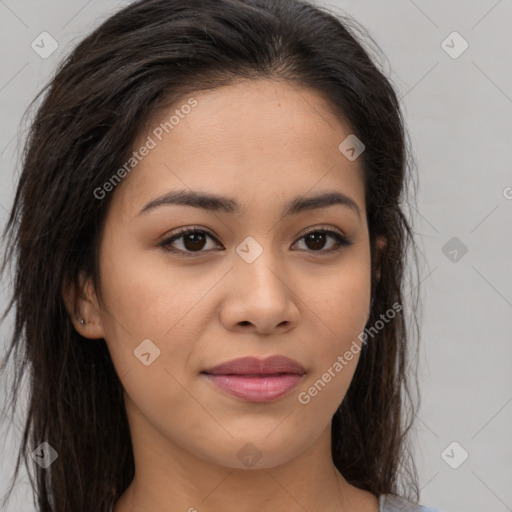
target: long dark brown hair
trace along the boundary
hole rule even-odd
[[[134,478],[134,460],[122,389],[104,340],[84,340],[74,328],[62,298],[63,283],[77,282],[81,271],[98,285],[98,244],[112,193],[99,201],[94,194],[130,156],[137,137],[156,113],[196,91],[219,88],[240,79],[273,79],[313,89],[327,99],[336,114],[367,147],[359,159],[363,167],[372,264],[372,306],[367,326],[372,326],[396,303],[403,309],[363,347],[353,380],[332,421],[332,457],[337,468],[350,483],[375,494],[396,493],[418,502],[419,494],[410,433],[419,402],[416,373],[418,351],[411,350],[412,332],[419,341],[418,294],[404,292],[409,248],[417,263],[417,250],[405,208],[410,206],[413,159],[399,99],[390,79],[376,60],[378,44],[350,17],[300,0],[145,0],[134,2],[110,17],[72,51],[28,108],[38,105],[22,150],[22,171],[5,232],[5,254],[1,270],[4,280],[12,275],[12,292],[3,320],[15,309],[13,333],[1,365],[2,372],[12,364],[8,401],[14,414],[25,372],[29,375],[28,409],[12,484],[4,505],[12,492],[22,460],[28,469],[38,512],[67,512],[108,511]],[[44,441],[50,444],[60,456],[45,470],[32,461],[30,453]],[[378,237],[385,240],[383,248],[377,244]]]

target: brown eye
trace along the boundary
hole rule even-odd
[[[201,252],[205,252],[204,249],[207,244],[208,238],[214,240],[213,236],[202,230],[187,228],[161,242],[159,245],[169,252],[182,253],[185,255],[188,253]],[[182,248],[176,248],[176,242],[181,242]]]
[[[305,236],[306,245],[313,250],[321,250],[325,245],[327,238],[325,233],[314,232],[316,233],[311,233]]]
[[[349,239],[337,232],[332,230],[321,229],[323,230],[317,230],[308,233],[298,240],[305,240],[306,249],[315,252],[319,252],[326,253],[340,249],[342,247],[351,245],[352,243]],[[329,238],[333,239],[334,241],[330,248],[323,250]]]
[[[168,238],[159,244],[165,250],[183,256],[191,256],[197,253],[207,252],[208,238],[216,242],[210,249],[220,248],[222,247],[214,237],[206,231],[195,228],[186,228]],[[345,246],[350,246],[352,243],[348,238],[335,231],[327,229],[317,229],[302,236],[299,241],[304,240],[306,247],[305,251],[316,252],[322,254],[333,252],[339,250]],[[329,243],[329,239],[334,240],[326,250],[325,246]],[[176,247],[179,242],[182,247]]]
[[[183,235],[183,243],[186,249],[193,251],[200,250],[204,247],[206,240],[206,236],[202,233],[192,233]]]

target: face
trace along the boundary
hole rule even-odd
[[[337,147],[351,132],[316,91],[266,80],[240,83],[214,91],[197,93],[155,117],[148,132],[141,134],[133,149],[150,148],[115,189],[103,232],[100,254],[101,298],[89,312],[88,325],[78,327],[86,336],[96,329],[96,337],[104,337],[125,391],[126,406],[132,433],[158,447],[160,455],[180,453],[231,468],[248,467],[250,457],[258,458],[258,468],[267,468],[290,461],[330,432],[331,419],[347,391],[360,355],[354,346],[367,321],[370,299],[370,255],[361,160],[348,160]],[[245,356],[255,358],[254,365],[222,367],[214,377],[211,369]],[[276,354],[293,360],[267,362],[258,367],[258,362]],[[175,113],[171,128],[161,129]],[[179,234],[185,227],[196,232]]]

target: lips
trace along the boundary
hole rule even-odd
[[[202,372],[210,382],[214,384],[216,388],[231,395],[250,402],[267,402],[275,400],[286,395],[299,384],[306,372],[303,366],[288,357],[276,355],[262,360],[252,357],[236,359],[219,365]]]
[[[267,375],[292,374],[303,375],[305,371],[304,367],[297,362],[285,356],[275,355],[262,360],[252,357],[241,358],[226,362],[207,370],[203,372],[212,375],[243,375],[248,376],[253,375]]]

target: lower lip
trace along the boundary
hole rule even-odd
[[[296,387],[302,378],[302,375],[294,374],[288,374],[261,376],[221,375],[205,374],[208,379],[218,387],[230,394],[248,401],[257,402],[268,402],[282,397]]]

